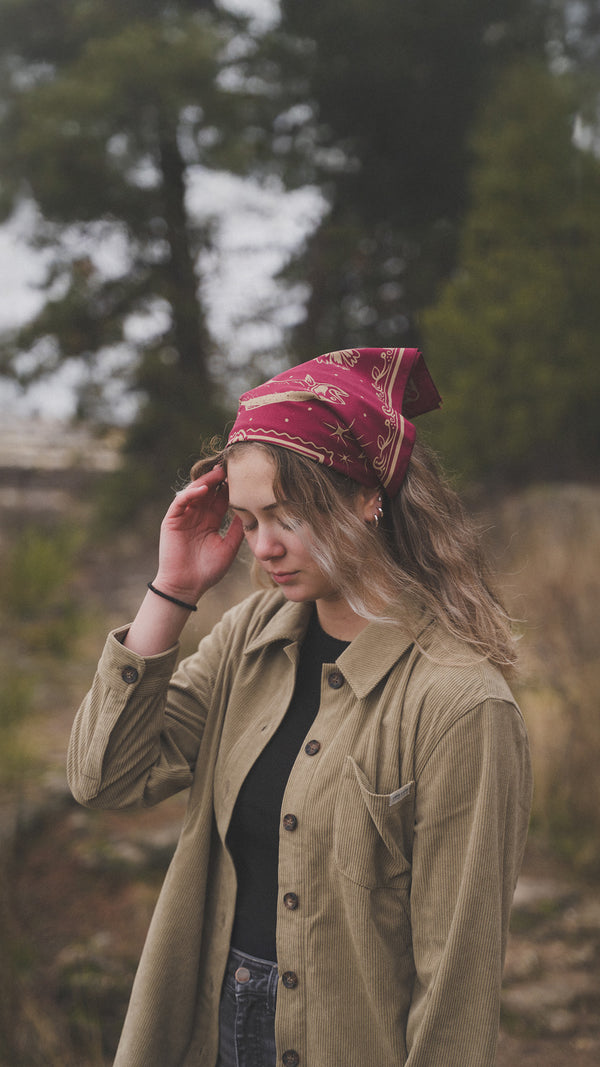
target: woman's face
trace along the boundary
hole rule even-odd
[[[282,590],[287,599],[297,602],[310,601],[332,601],[341,599],[334,587],[318,568],[310,552],[310,534],[300,537],[297,525],[291,526],[283,506],[277,501],[273,485],[275,469],[272,459],[261,449],[248,445],[234,453],[228,460],[227,473],[230,507],[241,519],[247,542],[254,556],[264,570]]]

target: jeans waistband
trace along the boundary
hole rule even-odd
[[[225,976],[225,981],[230,989],[234,990],[237,996],[250,996],[264,998],[266,1004],[274,1009],[278,979],[277,963],[256,957],[231,947],[229,954]]]

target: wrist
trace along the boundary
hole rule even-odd
[[[169,587],[165,587],[158,578],[153,581],[149,581],[147,585],[151,593],[163,600],[167,601],[188,612],[195,612],[197,608],[196,604],[197,596],[193,596],[186,592],[181,593],[178,591],[174,593],[170,591]]]
[[[205,590],[200,587],[192,585],[188,582],[177,582],[167,576],[163,577],[159,568],[156,574],[151,580],[153,585],[168,595],[176,598],[188,603],[196,604]]]

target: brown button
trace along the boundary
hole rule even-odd
[[[305,751],[307,755],[312,756],[316,754],[320,751],[321,745],[319,741],[315,740],[310,740],[305,747]]]
[[[242,984],[246,983],[250,980],[251,976],[250,972],[245,966],[240,966],[235,973],[235,978],[237,982]]]
[[[298,983],[298,977],[296,973],[291,971],[286,971],[282,976],[282,982],[284,986],[288,989],[293,989],[297,987]]]
[[[340,671],[332,671],[328,677],[328,683],[331,688],[335,689],[339,689],[343,686],[344,682],[344,677]]]
[[[297,894],[289,892],[284,895],[283,900],[285,907],[290,910],[296,910],[299,905],[299,900]]]
[[[122,670],[121,675],[122,679],[128,684],[134,684],[138,680],[139,674],[138,670],[132,666],[125,666]]]
[[[298,1067],[300,1060],[299,1054],[294,1050],[286,1050],[282,1056],[282,1062],[285,1067]]]
[[[283,825],[285,830],[290,831],[294,831],[297,827],[298,821],[296,816],[288,813],[284,815],[283,820]]]

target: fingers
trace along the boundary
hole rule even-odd
[[[177,493],[167,512],[167,518],[179,518],[189,509],[201,504],[206,507],[210,499],[211,505],[222,517],[227,509],[228,503],[228,494],[226,490],[225,471],[220,467],[216,467],[191,483]],[[225,492],[221,491],[223,486]]]
[[[205,504],[209,491],[207,486],[203,485],[201,486],[189,486],[176,495],[165,515],[165,521],[180,519],[184,516],[187,511],[194,508],[199,505]]]
[[[236,515],[232,520],[223,539],[225,545],[229,548],[233,555],[237,554],[240,547],[244,540],[244,535],[243,526],[240,518]]]
[[[205,485],[214,488],[224,483],[226,479],[226,472],[222,466],[217,465],[190,484],[189,488]]]

